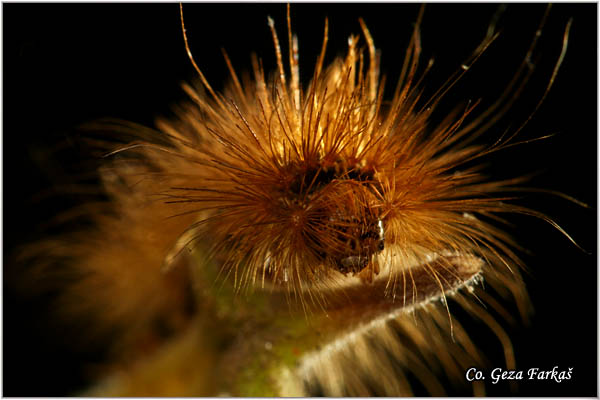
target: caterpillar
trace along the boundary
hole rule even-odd
[[[209,74],[208,85],[186,86],[191,99],[174,109],[175,118],[162,119],[155,130],[138,125],[112,122],[94,126],[102,135],[102,184],[111,201],[79,208],[97,227],[55,236],[30,249],[28,256],[52,264],[33,275],[37,281],[65,284],[55,313],[74,322],[85,338],[112,343],[107,375],[114,377],[96,387],[95,394],[194,395],[280,395],[289,394],[366,395],[443,394],[454,385],[465,385],[464,372],[470,364],[483,365],[488,346],[478,351],[476,338],[464,326],[463,308],[486,321],[503,343],[491,345],[508,354],[501,364],[514,369],[508,336],[497,321],[530,313],[512,241],[492,224],[492,212],[524,210],[495,194],[520,178],[501,184],[480,180],[478,166],[464,167],[458,163],[481,152],[546,135],[546,130],[523,139],[546,103],[513,139],[508,140],[532,114],[557,68],[557,83],[564,72],[558,70],[566,22],[553,39],[553,57],[536,62],[540,44],[532,45],[534,58],[524,59],[546,12],[539,6],[524,48],[500,85],[520,79],[494,109],[502,90],[482,100],[469,94],[454,102],[453,97],[463,83],[483,65],[505,33],[489,29],[496,7],[490,8],[479,35],[445,74],[459,73],[443,90],[446,76],[436,78],[438,57],[430,68],[425,56],[429,8],[421,17],[416,6],[406,27],[404,47],[397,43],[390,52],[401,53],[397,68],[387,69],[386,82],[401,81],[395,98],[394,84],[381,84],[380,76],[388,51],[384,46],[378,58],[379,38],[367,16],[354,18],[353,39],[343,36],[340,59],[329,55],[337,22],[330,12],[328,43],[323,54],[323,30],[317,43],[309,48],[295,18],[290,18],[293,32],[297,30],[298,52],[286,55],[297,39],[285,31],[286,15],[273,10],[273,33],[263,17],[263,40],[269,47],[259,55],[273,54],[274,37],[281,55],[251,67],[249,80],[228,86],[221,98]],[[192,8],[185,7],[190,50],[201,71],[206,71],[195,40]],[[522,98],[533,99],[512,125],[501,125],[513,113]],[[505,309],[492,295],[516,297],[517,308]],[[532,151],[540,143],[526,143],[502,151]],[[479,132],[468,124],[486,127],[471,146],[464,139]],[[543,82],[534,95],[526,95],[540,74]],[[514,178],[512,163],[505,163],[505,177]],[[484,126],[485,111],[497,122]],[[469,390],[482,394],[483,384],[477,383]],[[314,47],[313,64],[303,62]],[[87,260],[83,269],[69,259]],[[407,53],[404,81],[399,76]],[[179,33],[178,50],[186,60]],[[301,58],[297,73],[294,54]]]

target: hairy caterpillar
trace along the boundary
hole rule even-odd
[[[457,57],[456,64],[450,65],[443,73],[449,73],[455,70],[456,65],[460,65],[460,62],[464,61],[469,52],[472,51],[481,40],[484,35],[484,31],[485,29],[482,29],[481,34],[477,36],[472,46],[466,49],[464,55]],[[362,15],[366,12],[362,10],[356,16],[361,15],[364,17],[368,27],[375,38],[375,42],[378,48],[380,47],[383,48],[382,55],[382,62],[386,61],[388,51],[386,49],[383,45],[379,45],[379,40],[376,35],[376,32],[370,21],[366,15]],[[300,32],[298,32],[298,36],[300,41],[301,56],[301,60],[304,60],[304,57],[308,57],[305,55],[312,49],[320,49],[320,40],[317,41],[315,46],[308,46],[304,44],[304,35]],[[272,53],[272,43],[268,41],[269,37],[268,29],[262,24],[265,35],[263,35],[264,39],[262,42],[265,42],[268,46],[265,51],[260,51],[259,54],[261,56]],[[535,16],[533,25],[529,36],[526,37],[532,37],[531,34],[535,29],[535,27],[540,18],[543,13],[543,8],[538,8],[534,14]],[[330,34],[330,41],[333,40],[333,30],[338,23],[333,18],[333,13],[330,12],[330,29],[332,30]],[[560,43],[562,39],[561,34],[563,33],[560,33],[552,38],[555,40],[551,41],[553,45],[555,50],[560,47]],[[271,13],[273,16],[278,15],[280,16],[276,18],[277,23],[279,26],[283,25],[283,21],[285,21],[285,17],[280,15],[282,15],[281,11],[274,11]],[[361,30],[357,22],[359,18],[354,18],[351,22],[354,26],[349,32],[357,33]],[[408,27],[405,36],[398,34],[395,37],[397,41],[401,36],[403,38],[410,37],[410,33],[412,29],[409,21],[406,25]],[[423,26],[422,28],[424,34],[426,31],[427,22],[429,17],[429,13],[434,11],[427,10],[425,17],[423,21]],[[282,43],[282,47],[285,49],[284,42],[285,44],[286,38],[285,31],[279,31],[279,38]],[[400,68],[394,69],[389,69],[387,74],[389,80],[393,80],[395,75],[395,71],[399,70]],[[541,94],[545,85],[547,84],[548,70],[546,73],[540,80],[545,81],[541,88],[537,93]],[[549,132],[553,132],[554,128],[550,129],[547,129],[540,132],[534,132],[533,137],[539,136],[541,134],[545,134]],[[203,71],[206,71],[204,64],[199,58],[195,49],[194,52],[195,56],[200,66]],[[418,12],[417,7],[412,11],[410,21],[414,21]],[[538,74],[542,75],[543,73],[541,69],[540,65],[536,65],[536,76]],[[218,84],[219,80],[213,81],[215,80],[208,78],[215,88],[220,86]],[[402,54],[406,46],[398,45],[394,48],[396,51],[400,51],[397,49],[402,49]],[[532,94],[531,98],[533,99],[532,103],[534,106],[536,101],[540,98]],[[523,58],[515,56],[516,57],[510,57],[515,59],[517,65],[521,60]],[[311,64],[309,60],[308,64],[308,68],[302,69],[305,71],[311,71]],[[478,67],[485,68],[480,64],[476,64],[472,69],[480,68]],[[493,48],[489,50],[484,54],[494,54]],[[533,149],[536,145],[528,145],[533,147],[527,148],[527,152],[534,151],[529,149]],[[525,116],[530,112],[531,108],[529,108],[523,112]],[[492,11],[484,21],[488,21],[493,13],[493,9]],[[345,51],[343,43],[339,47],[341,52]],[[254,20],[252,26],[260,25],[260,19],[256,18],[259,22],[258,25]],[[231,51],[229,46],[225,46],[229,52],[232,57],[233,52]],[[439,81],[441,84],[447,76],[442,76]],[[481,24],[483,28],[487,27],[487,22],[482,22]],[[304,84],[307,84],[308,80],[310,80],[310,75],[308,75],[307,80],[303,80]],[[193,27],[195,24],[188,22],[188,27]],[[435,90],[439,85],[433,85],[431,89]],[[560,15],[560,11],[553,11],[551,15],[555,13]],[[508,78],[510,78],[512,72],[514,71],[510,70],[508,74]],[[218,50],[213,57],[215,58],[219,55]],[[194,48],[198,45],[194,45],[194,41],[192,38],[192,44]],[[426,57],[423,57],[423,65],[427,59]],[[341,37],[345,40],[348,35],[344,35]],[[567,191],[565,192],[572,193],[576,193],[576,191]],[[465,100],[465,96],[458,99],[462,100],[461,101]],[[571,56],[571,49],[570,47],[568,55]],[[365,58],[365,60],[365,66],[369,64]],[[553,67],[554,63],[554,59],[550,63]],[[524,39],[524,41],[529,43],[529,39]],[[572,46],[573,40],[571,40],[569,46]],[[467,95],[467,99],[471,98],[469,93]],[[292,21],[296,26],[300,24],[294,23],[295,19]],[[322,32],[319,32],[318,36],[322,36]],[[271,62],[270,65],[275,66],[274,62]],[[585,198],[585,196],[578,196],[578,198]],[[436,56],[436,65],[439,60]],[[237,33],[236,36],[239,38],[240,33]],[[175,14],[175,20],[179,17]],[[564,26],[564,22],[561,26],[561,30]],[[181,52],[181,48],[179,46],[178,51]],[[247,52],[241,55],[245,57]],[[239,72],[242,68],[236,68]],[[469,73],[470,74],[475,72],[470,70]],[[318,22],[320,23],[323,19],[321,18]],[[254,46],[245,46],[248,47],[254,48]],[[511,29],[506,29],[507,33]],[[424,46],[424,51],[426,51],[426,46]],[[476,96],[474,99],[478,98],[480,96]],[[179,269],[175,269],[174,271],[179,271]],[[478,63],[483,62],[481,59]],[[190,18],[192,14],[190,10]],[[244,65],[239,63],[236,65]],[[533,170],[533,168],[525,171]],[[560,76],[562,76],[563,72],[562,71]],[[512,166],[507,166],[508,169]],[[264,21],[265,17],[261,20]],[[522,173],[520,170],[517,172]],[[404,42],[408,44],[408,41]],[[454,308],[452,311],[456,311]],[[176,45],[172,47],[177,47]],[[530,124],[529,128],[532,126]],[[580,158],[585,158],[584,156]],[[509,176],[511,174],[506,174]],[[398,27],[394,27],[395,29]]]

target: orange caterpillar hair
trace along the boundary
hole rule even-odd
[[[362,36],[350,36],[346,54],[325,65],[329,23],[325,22],[322,46],[307,85],[301,82],[298,38],[293,34],[288,6],[286,46],[281,44],[272,19],[268,19],[278,65],[274,75],[266,75],[261,59],[252,58],[252,77],[239,78],[225,53],[231,81],[221,94],[212,88],[191,53],[181,17],[186,49],[201,81],[195,85],[183,84],[189,100],[175,108],[176,118],[160,119],[154,129],[113,120],[90,125],[105,136],[98,145],[110,159],[101,170],[103,188],[110,201],[86,207],[94,228],[40,242],[27,248],[27,259],[36,259],[35,275],[46,280],[69,281],[59,295],[57,311],[67,319],[87,322],[88,337],[112,338],[113,359],[102,382],[89,393],[104,395],[307,395],[412,395],[414,382],[420,382],[430,395],[446,393],[437,371],[443,370],[451,384],[462,383],[466,367],[485,364],[485,359],[458,320],[450,315],[455,306],[482,320],[501,341],[508,369],[516,368],[509,337],[492,313],[514,320],[497,298],[513,298],[523,319],[528,315],[529,301],[519,270],[523,267],[510,236],[497,227],[506,212],[539,217],[569,236],[546,215],[511,202],[527,177],[490,181],[479,160],[512,145],[530,117],[506,134],[483,145],[480,137],[504,117],[530,79],[530,64],[537,42],[536,38],[499,99],[482,110],[477,100],[458,105],[442,119],[435,114],[441,102],[499,36],[493,23],[477,48],[438,91],[425,97],[424,85],[433,63],[422,66],[420,29],[424,10],[418,15],[395,90],[390,97],[384,95],[385,80],[380,73],[380,56],[366,24],[360,19]],[[565,27],[563,46],[535,112],[553,84],[567,48],[570,24]],[[473,382],[474,394],[484,393],[483,382]]]

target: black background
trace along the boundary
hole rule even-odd
[[[168,112],[170,105],[184,98],[179,83],[196,76],[184,50],[177,4],[4,4],[3,214],[5,273],[7,277],[12,249],[36,236],[39,223],[70,204],[64,200],[31,201],[34,197],[78,161],[76,125],[104,117],[115,117],[152,125],[154,116]],[[573,379],[559,384],[551,381],[525,381],[519,387],[519,396],[597,396],[596,161],[597,59],[596,4],[554,5],[534,57],[536,70],[524,95],[516,102],[505,123],[491,129],[488,136],[494,140],[508,127],[514,128],[529,115],[544,92],[562,44],[562,36],[569,17],[573,19],[568,52],[554,86],[539,111],[518,137],[525,140],[556,132],[552,139],[514,147],[490,159],[490,172],[499,177],[519,176],[525,172],[539,172],[530,185],[563,192],[591,205],[590,210],[550,195],[530,195],[521,202],[553,217],[590,255],[583,253],[549,225],[535,219],[516,217],[512,220],[518,227],[510,232],[533,253],[523,257],[532,272],[526,278],[535,309],[530,326],[511,329],[519,369],[573,368]],[[67,336],[49,319],[47,302],[21,298],[4,279],[3,382],[5,396],[61,396],[83,388],[88,377],[81,365],[99,360],[99,354],[77,353],[69,346]],[[420,6],[412,4],[295,4],[292,8],[292,24],[299,37],[302,78],[307,83],[321,45],[324,19],[328,15],[330,24],[328,60],[345,52],[348,35],[361,32],[357,17],[363,17],[382,55],[382,72],[388,76],[388,87],[392,89]],[[237,71],[250,70],[250,51],[262,56],[267,71],[274,68],[273,48],[265,16],[270,15],[275,19],[283,46],[286,42],[284,4],[186,4],[184,8],[190,45],[196,61],[216,89],[228,78],[220,47],[226,48]],[[546,5],[509,5],[499,24],[503,34],[447,96],[448,107],[459,101],[483,99],[482,108],[496,97],[515,72],[529,46]],[[434,4],[427,7],[422,26],[423,60],[434,56],[435,66],[425,85],[429,93],[438,88],[480,42],[498,5]],[[494,342],[480,346],[498,366],[504,365]],[[511,395],[507,385],[487,385],[487,395]],[[482,327],[473,322],[472,332],[477,336]],[[58,158],[57,148],[65,142]]]

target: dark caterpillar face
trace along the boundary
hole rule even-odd
[[[321,262],[344,274],[350,273],[355,274],[361,272],[374,261],[374,257],[385,249],[385,232],[384,223],[377,208],[376,192],[371,187],[374,183],[374,169],[364,166],[356,159],[349,160],[343,157],[337,157],[335,161],[329,162],[323,159],[311,164],[307,163],[290,167],[290,181],[281,192],[286,193],[283,202],[305,210],[308,222],[303,233],[309,248]]]
[[[344,231],[343,238],[347,238],[345,251],[339,254],[337,259],[335,259],[337,269],[344,274],[349,273],[358,273],[368,266],[371,261],[372,257],[384,250],[385,246],[384,228],[382,220],[378,218],[373,218],[362,223],[354,218],[350,225],[351,232]]]

